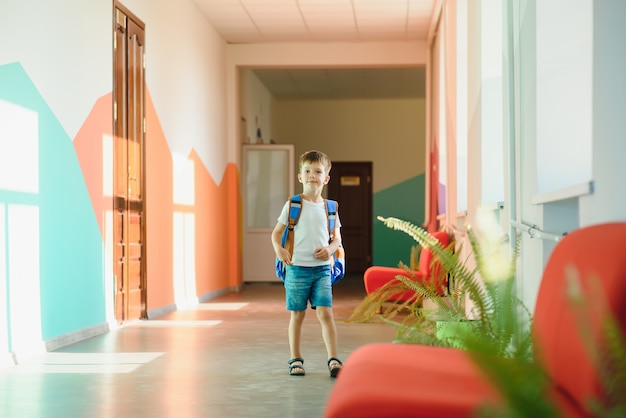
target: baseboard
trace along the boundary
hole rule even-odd
[[[206,302],[210,300],[229,293],[238,292],[241,290],[241,286],[232,286],[230,287],[224,288],[216,291],[210,292],[199,297],[200,304],[201,303]]]
[[[81,329],[46,340],[44,343],[47,351],[54,351],[60,348],[65,347],[84,340],[109,332],[109,325],[106,323],[96,325]]]
[[[4,353],[0,354],[0,370],[4,368],[12,367],[17,363],[13,354],[6,352],[8,353]]]
[[[241,286],[232,286],[230,287],[224,288],[216,291],[210,292],[199,297],[193,304],[198,303],[196,302],[202,303],[228,293],[237,292],[241,290]],[[170,313],[178,310],[176,304],[170,304],[165,306],[153,309],[149,309],[147,312],[148,319],[153,319],[164,316]]]
[[[148,319],[152,319],[157,318],[177,310],[176,305],[177,304],[170,304],[162,307],[147,310],[147,315]]]

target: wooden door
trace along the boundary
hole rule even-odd
[[[117,321],[122,322],[147,317],[146,307],[145,252],[145,199],[144,152],[145,130],[145,41],[144,24],[121,5],[115,2],[114,85],[113,99],[114,105],[114,235],[115,313]]]
[[[342,226],[341,231],[343,243],[346,253],[346,273],[362,273],[372,264],[372,162],[332,162],[331,178],[328,187],[328,198],[339,201],[339,214]]]

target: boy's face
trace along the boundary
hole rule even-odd
[[[307,161],[303,163],[299,173],[298,174],[298,179],[303,185],[305,189],[313,190],[318,189],[322,189],[324,185],[326,185],[330,179],[325,166],[320,162],[311,162]]]

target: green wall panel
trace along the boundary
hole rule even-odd
[[[22,196],[18,193],[0,190],[0,203],[11,204],[28,202],[39,207],[40,301],[32,301],[41,304],[42,338],[46,340],[73,331],[106,322],[103,276],[103,242],[72,140],[67,134],[19,62],[0,66],[0,100],[32,110],[38,114],[38,129],[39,193]],[[9,280],[19,279],[10,276]]]
[[[422,225],[424,221],[425,199],[425,175],[420,175],[374,194],[373,211],[374,218],[373,237],[373,265],[384,266],[397,266],[400,261],[408,265],[410,261],[411,247],[416,244],[414,240],[402,232],[387,228],[377,217],[394,217],[409,221],[417,225]]]

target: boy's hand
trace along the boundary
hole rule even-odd
[[[322,261],[328,260],[331,258],[331,254],[328,247],[317,247],[315,251],[315,258],[319,260],[324,260]]]
[[[285,249],[286,248],[280,247],[277,253],[277,256],[279,260],[280,260],[287,265],[291,265],[292,264],[290,252]]]

